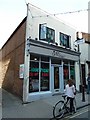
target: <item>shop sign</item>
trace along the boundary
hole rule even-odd
[[[39,68],[31,68],[31,70],[29,71],[34,72],[39,72]],[[41,68],[41,70],[40,68],[41,72],[45,72],[45,73],[49,72],[49,69],[47,69]]]
[[[57,51],[53,50],[52,52],[52,56],[60,56],[60,55],[59,51]]]
[[[29,75],[32,76],[38,76],[39,68],[31,68]],[[42,68],[41,67],[40,72],[43,72],[41,73],[43,77],[44,75],[44,77],[47,76],[49,76],[49,69]]]
[[[79,39],[74,42],[77,44],[81,44],[85,43],[85,39]]]
[[[24,64],[20,64],[19,71],[19,78],[24,78]]]

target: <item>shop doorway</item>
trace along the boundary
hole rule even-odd
[[[59,73],[59,67],[58,66],[54,66],[54,88],[55,90],[59,90],[60,86]]]
[[[52,83],[53,88],[53,92],[56,93],[63,92],[64,88],[63,75],[62,66],[56,65],[52,65],[52,78],[51,76],[53,83],[52,81],[53,85]]]

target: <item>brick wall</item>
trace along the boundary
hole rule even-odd
[[[3,45],[2,52],[2,78],[1,77],[0,79],[2,79],[3,82],[2,83],[2,87],[8,91],[13,93],[19,96],[20,97],[22,97],[23,85],[23,79],[22,81],[19,77],[19,65],[24,63],[24,57],[25,41],[25,34],[26,20],[24,20],[18,27],[11,36],[4,46]]]
[[[90,43],[90,34],[88,33],[82,33],[82,37],[84,38],[86,42]]]
[[[0,89],[2,86],[2,50],[0,50]]]

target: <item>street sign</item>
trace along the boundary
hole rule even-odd
[[[75,44],[80,44],[85,43],[85,39],[81,38],[83,39],[79,39],[75,41]]]

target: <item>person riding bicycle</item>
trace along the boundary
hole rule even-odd
[[[73,105],[73,101],[75,97],[76,93],[74,84],[73,83],[72,79],[69,79],[65,87],[65,93],[67,97],[67,103],[69,99],[70,101],[70,113],[72,114]]]

